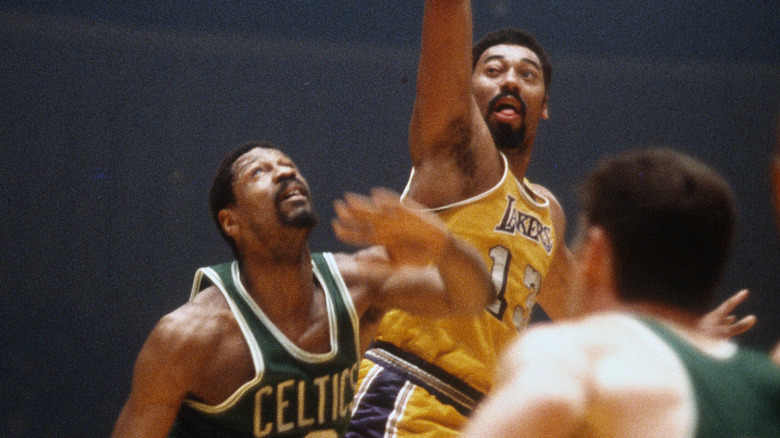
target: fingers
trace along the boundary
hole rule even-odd
[[[742,289],[729,298],[720,305],[714,310],[715,314],[720,316],[727,315],[734,311],[734,309],[748,297],[749,293],[749,289]]]
[[[334,201],[334,208],[337,218],[332,221],[332,227],[337,238],[343,242],[357,246],[371,245],[373,238],[373,228],[370,223],[360,219],[360,211],[353,208],[355,199],[351,207],[349,202],[341,200]]]
[[[752,328],[755,324],[757,320],[756,315],[749,315],[744,317],[735,323],[730,324],[723,330],[726,331],[725,336],[730,337],[738,335],[743,333],[747,331]]]
[[[366,245],[381,244],[386,237],[386,230],[392,229],[394,222],[398,221],[399,209],[403,209],[399,195],[387,189],[374,189],[369,197],[354,193],[346,193],[343,199],[334,202],[334,207],[337,217],[332,224],[336,236],[345,243],[361,246]]]

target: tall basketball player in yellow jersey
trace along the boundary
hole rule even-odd
[[[376,339],[361,364],[360,385],[347,437],[416,436],[444,437],[457,435],[474,406],[493,385],[493,373],[498,357],[508,342],[525,327],[535,301],[554,319],[567,315],[566,303],[569,254],[564,244],[565,220],[560,204],[548,190],[525,180],[539,121],[548,117],[548,92],[552,69],[543,48],[529,34],[511,28],[489,34],[472,47],[471,4],[466,0],[425,0],[415,105],[410,126],[410,153],[414,168],[404,195],[438,212],[453,233],[477,248],[491,270],[497,293],[495,301],[476,317],[420,318],[401,311],[390,311],[381,321]],[[707,316],[711,326],[729,336],[745,330],[756,321],[750,316],[730,325],[725,317],[746,295],[741,292]]]
[[[404,195],[437,211],[453,233],[479,250],[491,270],[498,296],[478,317],[420,318],[401,311],[391,311],[382,320],[376,340],[361,364],[361,383],[347,436],[456,436],[472,409],[493,385],[493,372],[503,347],[526,326],[532,307],[537,300],[551,317],[563,316],[568,257],[564,242],[565,219],[560,205],[549,191],[524,179],[539,121],[547,118],[547,90],[552,69],[543,50],[530,35],[515,30],[490,34],[474,48],[473,61],[470,2],[429,0],[425,4],[416,100],[410,127],[410,151],[414,168]]]

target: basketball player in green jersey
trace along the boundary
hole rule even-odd
[[[402,206],[397,195],[380,190],[367,197],[352,194],[336,204],[335,233],[345,242],[361,246],[376,245],[353,254],[310,254],[307,238],[317,221],[307,183],[291,160],[268,143],[245,143],[225,158],[212,185],[210,200],[213,218],[236,255],[237,261],[198,270],[190,301],[161,319],[143,346],[135,365],[131,392],[115,426],[113,437],[255,437],[272,436],[326,438],[340,436],[347,424],[356,384],[359,358],[385,309],[396,307],[438,316],[449,312],[468,314],[479,311],[494,293],[488,272],[476,252],[454,239],[434,214]]]
[[[526,436],[531,437],[603,436],[618,437],[780,437],[780,369],[766,354],[739,347],[734,342],[701,331],[699,321],[713,301],[734,240],[737,212],[732,191],[722,177],[698,160],[667,148],[631,151],[607,159],[587,178],[583,187],[581,223],[575,252],[574,285],[570,308],[585,312],[569,322],[536,326],[507,349],[496,388],[477,409],[465,433],[465,438]]]

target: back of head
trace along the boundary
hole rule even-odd
[[[737,213],[733,194],[727,182],[711,168],[691,157],[673,150],[660,148],[632,151],[606,159],[587,178],[583,187],[583,217],[586,226],[598,226],[606,232],[612,245],[616,282],[622,300],[629,302],[654,302],[697,314],[705,314],[713,299],[724,270],[735,235]]]
[[[474,69],[481,55],[489,48],[500,44],[516,45],[526,47],[535,53],[538,57],[542,65],[542,69],[544,77],[545,89],[548,93],[551,80],[552,68],[546,53],[542,47],[530,33],[514,28],[506,28],[488,33],[473,46],[472,51],[472,69]]]

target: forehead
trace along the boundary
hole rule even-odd
[[[541,66],[541,63],[536,53],[529,48],[524,46],[513,44],[500,44],[489,47],[481,55],[478,64],[483,64],[490,59],[499,58],[511,63],[524,62],[531,62],[537,66]]]
[[[248,151],[239,157],[233,164],[233,169],[234,173],[240,173],[242,169],[244,169],[256,163],[263,163],[292,162],[285,154],[278,150],[266,148],[257,147]]]

